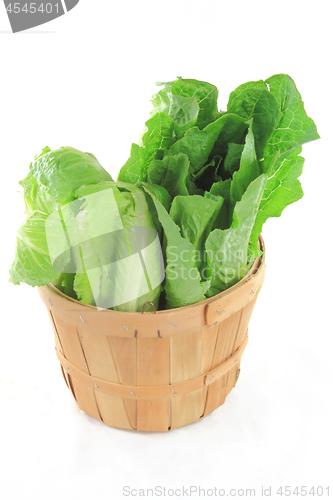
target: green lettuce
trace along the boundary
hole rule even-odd
[[[156,114],[146,122],[146,131],[142,138],[142,146],[132,144],[131,152],[131,156],[122,168],[118,176],[118,181],[136,184],[139,181],[146,181],[149,164],[155,159],[162,159],[164,149],[169,147],[175,142],[174,133],[174,120],[165,113],[161,112]]]
[[[215,290],[222,291],[236,283],[245,276],[247,270],[248,258],[248,249],[251,233],[254,225],[265,186],[267,177],[264,173],[251,182],[244,193],[240,201],[237,202],[234,210],[232,223],[230,229],[216,229],[210,233],[206,241],[206,248],[209,262],[213,269],[213,275],[211,281],[211,285]]]
[[[111,176],[107,173],[92,154],[81,152],[73,148],[65,147],[52,151],[46,146],[41,154],[36,156],[30,167],[29,174],[20,183],[24,190],[27,218],[19,230],[17,236],[15,258],[10,270],[10,280],[15,284],[26,283],[32,286],[41,286],[59,278],[61,273],[53,267],[48,249],[48,245],[45,225],[50,215],[57,212],[61,206],[75,199],[75,191],[83,183],[89,184],[96,183],[106,180],[111,180]]]
[[[237,202],[240,201],[243,195],[252,181],[258,177],[261,172],[258,163],[255,148],[255,144],[254,135],[252,129],[252,118],[250,124],[240,158],[239,168],[233,173],[230,185],[230,205],[229,210],[231,214]]]
[[[42,286],[51,282],[60,290],[86,304],[96,305],[101,308],[111,308],[119,310],[141,311],[144,301],[152,301],[157,309],[164,272],[159,240],[145,194],[136,186],[113,182],[111,176],[106,172],[93,155],[70,148],[63,148],[52,151],[46,147],[31,165],[29,175],[20,183],[24,189],[27,218],[18,232],[15,258],[10,270],[10,279],[15,285],[24,282],[32,286]]]
[[[163,229],[167,266],[173,241],[178,250],[175,252],[181,260],[183,246],[191,243],[191,260],[186,264],[187,276],[184,282],[175,280],[171,284],[171,271],[167,271],[164,289],[168,306],[176,307],[193,301],[197,294],[189,295],[186,300],[181,294],[189,294],[190,283],[188,276],[193,272],[195,286],[193,290],[201,289],[209,297],[231,286],[241,278],[261,251],[257,243],[263,225],[267,218],[279,216],[287,205],[301,198],[303,194],[298,178],[302,171],[304,160],[300,155],[302,144],[319,138],[314,121],[307,116],[300,95],[293,81],[288,75],[280,74],[265,80],[248,82],[237,87],[230,95],[226,111],[218,111],[216,86],[203,82],[179,78],[161,85],[165,85],[153,98],[153,117],[161,113],[172,119],[174,124],[173,143],[159,150],[160,158],[156,158],[144,168],[140,166],[140,178],[145,180],[145,188],[153,199],[158,192],[160,201],[164,202],[156,188],[157,184],[167,190],[171,198],[171,204],[164,204],[165,214],[154,199],[156,212],[154,216],[159,220]],[[212,215],[211,209],[214,197],[223,201]],[[172,263],[172,270],[181,269],[182,262]],[[126,173],[126,166],[120,170],[119,179]],[[197,266],[200,276],[191,270]],[[225,259],[219,260],[217,256],[222,254]],[[200,257],[198,265],[197,249]]]
[[[32,213],[36,210],[46,213],[50,213],[60,206],[73,200],[75,190],[84,184],[92,184],[100,182],[104,180],[112,180],[111,176],[104,169],[93,155],[89,153],[84,153],[71,147],[65,147],[51,151],[50,148],[45,148],[41,155],[37,156],[30,166],[30,171],[27,177],[20,182],[23,188],[28,212]]]
[[[164,231],[164,236],[165,240],[164,245],[165,250],[164,253],[166,265],[165,270],[166,280],[165,278],[164,288],[166,299],[166,307],[170,309],[201,301],[205,299],[204,291],[201,286],[201,278],[200,273],[197,267],[197,257],[194,245],[189,241],[181,236],[179,227],[172,219],[163,206],[154,196],[153,199],[158,216]]]
[[[48,215],[39,211],[35,211],[20,228],[17,234],[15,258],[10,269],[10,281],[15,284],[26,283],[31,286],[43,286],[58,278],[60,273],[53,268],[48,249],[45,227],[46,220]]]
[[[85,240],[80,244],[79,265],[75,266],[82,272],[77,272],[74,281],[74,289],[81,302],[99,307],[131,312],[140,311],[146,301],[153,302],[157,310],[164,273],[164,265],[158,235],[155,229],[153,219],[149,212],[145,194],[140,188],[126,183],[103,182],[95,185],[83,186],[76,192],[76,196],[83,202],[77,215],[80,229],[85,236]],[[99,231],[96,237],[96,227]]]
[[[175,126],[175,130],[178,139],[182,138],[187,130],[195,126],[202,129],[211,122],[215,121],[219,114],[217,106],[218,91],[216,87],[209,83],[191,79],[185,79],[179,78],[173,82],[160,83],[157,84],[165,87],[152,97],[153,108],[152,115],[162,111],[168,114],[174,120]]]
[[[115,183],[93,155],[70,148],[46,149],[32,161],[27,177],[20,182],[24,190],[27,218],[18,232],[15,258],[10,271],[10,280],[16,284],[25,282],[32,286],[41,286],[51,282],[62,291],[86,304],[126,311],[140,311],[145,301],[153,302],[156,307],[176,308],[204,300],[232,286],[244,277],[256,257],[262,255],[257,240],[267,218],[280,216],[285,207],[303,197],[303,191],[299,179],[303,168],[302,145],[319,137],[315,124],[305,111],[303,102],[293,80],[286,74],[277,74],[265,80],[251,81],[240,85],[230,94],[225,112],[218,109],[218,92],[215,85],[197,80],[180,78],[163,84],[152,98],[153,108],[140,143],[132,145],[129,158],[120,171]]]
[[[224,199],[220,196],[214,196],[207,193],[204,197],[199,195],[187,196],[178,196],[173,200],[170,211],[170,217],[176,223],[180,229],[181,236],[189,241],[197,252],[196,257],[197,266],[200,271],[205,265],[204,244],[211,231],[220,212]]]
[[[186,185],[186,181],[188,176],[190,164],[188,156],[181,153],[174,156],[167,156],[162,160],[155,160],[150,163],[148,170],[147,182],[150,184],[161,186],[166,189],[172,198],[178,195],[188,195],[188,191]]]

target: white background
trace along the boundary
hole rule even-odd
[[[1,256],[0,441],[0,488],[5,500],[93,499],[97,500],[122,499],[125,484],[133,488],[163,486],[170,488],[193,485],[214,488],[256,488],[256,497],[261,497],[261,487],[272,487],[272,498],[281,498],[276,494],[277,486],[332,486],[332,322],[332,236],[332,108],[331,75],[332,47],[329,2],[272,1],[137,1],[83,0],[70,13],[44,26],[13,35],[2,3],[0,7],[1,93]],[[79,411],[64,383],[54,351],[53,334],[45,308],[35,289],[8,283],[8,269],[14,257],[15,234],[23,218],[23,200],[17,182],[26,176],[32,158],[47,145],[54,149],[66,144],[93,153],[114,177],[128,157],[131,143],[137,139],[150,110],[150,95],[155,92],[155,81],[169,81],[179,76],[209,81],[219,87],[219,108],[225,109],[229,93],[241,83],[268,77],[281,71],[293,77],[303,98],[307,113],[315,120],[321,139],[304,146],[305,167],[301,179],[305,197],[285,210],[281,218],[268,220],[263,232],[267,251],[267,276],[249,327],[250,340],[242,361],[240,380],[222,407],[198,423],[164,434],[123,431],[108,427]]]

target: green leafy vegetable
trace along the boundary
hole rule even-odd
[[[45,223],[48,216],[42,212],[35,211],[20,228],[17,235],[16,248],[16,253],[15,258],[10,270],[10,281],[17,284],[24,282],[31,286],[42,286],[48,284],[59,276],[59,272],[53,268],[50,256],[48,251],[48,247],[45,230]]]
[[[161,160],[155,160],[150,163],[148,170],[148,183],[164,187],[169,193],[172,198],[178,195],[189,195],[186,186],[186,180],[188,176],[190,163],[187,155],[181,153],[174,156],[168,156]]]
[[[217,102],[218,92],[217,88],[209,83],[191,79],[180,79],[170,82],[157,84],[164,85],[163,89],[153,96],[152,100],[154,108],[153,113],[164,111],[174,120],[177,138],[181,139],[187,130],[195,126],[202,129],[211,122],[215,121],[218,116]]]
[[[80,246],[81,272],[77,273],[74,282],[74,289],[79,299],[84,303],[104,308],[112,308],[116,310],[133,312],[142,310],[143,304],[147,301],[153,302],[157,309],[164,273],[162,256],[159,252],[159,242],[152,218],[149,213],[145,196],[141,189],[130,184],[122,183],[105,182],[96,185],[84,186],[75,193],[83,202],[77,215],[80,230],[84,233],[85,239]]]
[[[155,196],[160,202],[168,212],[169,212],[171,204],[172,198],[168,191],[161,185],[155,184],[151,184],[143,182],[139,183],[138,184],[138,185],[144,187],[149,194]],[[149,204],[149,199],[148,202]]]
[[[268,89],[263,81],[252,82],[244,86],[242,85],[230,94],[227,109],[229,113],[237,114],[246,121],[253,119],[253,131],[255,138],[256,151],[258,159],[261,160],[265,148],[277,127],[282,116],[277,99]]]
[[[230,211],[230,195],[231,179],[225,179],[227,180],[217,182],[211,185],[210,194],[217,196],[221,196],[224,200],[220,213],[218,217],[218,225],[217,227],[221,229],[225,229],[229,227],[229,223],[230,217],[229,215]]]
[[[256,156],[254,136],[252,130],[252,118],[251,121],[246,138],[240,159],[239,169],[234,172],[232,178],[230,186],[230,212],[232,213],[234,207],[237,202],[240,201],[250,183],[260,175],[260,171]]]
[[[280,74],[267,79],[266,84],[270,87],[270,92],[277,100],[281,116],[278,126],[272,135],[265,151],[265,157],[269,157],[277,151],[279,151],[279,155],[283,155],[287,152],[303,144],[319,138],[319,135],[312,119],[307,116],[304,108],[304,104],[293,80],[288,75]]]
[[[304,162],[304,158],[298,156],[302,148],[299,148],[290,155],[289,159],[283,159],[275,169],[275,162],[277,162],[277,156],[270,169],[270,176],[267,181],[251,237],[251,245],[250,249],[252,258],[261,255],[256,244],[264,222],[270,217],[279,217],[286,206],[302,198],[303,192],[301,185],[298,178],[301,175]]]
[[[52,151],[46,147],[32,163],[28,175],[21,183],[24,189],[27,219],[18,232],[16,255],[10,271],[10,280],[15,284],[25,282],[33,286],[40,286],[51,282],[66,294],[87,304],[124,311],[140,311],[144,302],[149,301],[160,307],[174,308],[194,303],[215,295],[241,280],[261,252],[258,246],[258,237],[267,218],[280,216],[285,207],[301,198],[303,194],[299,178],[305,161],[300,155],[303,144],[319,138],[315,124],[307,115],[300,95],[293,81],[287,74],[277,74],[265,80],[251,81],[238,86],[230,95],[226,111],[218,111],[218,90],[213,84],[196,80],[180,78],[164,83],[152,99],[153,109],[140,143],[132,145],[129,158],[119,173],[115,183],[93,155],[67,147]]]
[[[135,184],[137,182],[146,180],[148,168],[151,161],[155,159],[161,159],[163,155],[163,149],[170,147],[175,141],[174,134],[174,121],[165,113],[161,112],[156,114],[146,122],[146,131],[142,138],[142,146],[132,144],[131,156],[121,170],[118,176],[118,180],[122,182],[127,182]]]
[[[219,155],[215,155],[211,161],[207,163],[194,175],[192,177],[197,186],[205,191],[209,190],[209,189],[213,183],[218,182],[222,180],[218,174],[223,158]]]
[[[218,113],[217,103],[218,91],[216,87],[209,83],[191,79],[180,79],[176,80],[171,89],[171,90],[174,95],[186,97],[187,99],[195,98],[199,105],[199,109],[196,126],[197,126],[201,129],[205,128],[208,124],[216,120]]]
[[[24,282],[32,286],[42,286],[58,278],[60,273],[54,268],[50,257],[45,226],[51,213],[56,213],[61,206],[75,199],[75,191],[83,182],[87,184],[99,182],[105,179],[111,179],[111,177],[98,162],[94,156],[88,153],[83,153],[75,149],[67,147],[51,151],[47,146],[35,159],[31,164],[28,176],[19,183],[23,186],[26,206],[26,211],[29,216],[18,232],[15,258],[10,270],[10,281],[16,284]],[[49,223],[49,230],[53,230]]]
[[[224,166],[225,176],[230,177],[232,177],[233,173],[239,168],[241,156],[244,148],[244,144],[229,143],[228,145],[228,149],[227,153],[225,157]]]
[[[246,273],[248,252],[248,247],[252,229],[254,225],[263,191],[265,186],[267,176],[262,174],[250,184],[239,202],[235,206],[232,224],[230,228],[225,230],[215,229],[208,237],[206,243],[206,249],[208,254],[208,258],[213,269],[213,276],[211,281],[212,287],[217,290],[222,291],[231,286],[244,277]]]
[[[177,196],[173,202],[170,211],[170,218],[177,224],[181,231],[181,236],[191,242],[197,252],[197,265],[199,269],[203,267],[205,263],[204,254],[204,244],[212,229],[221,209],[224,199],[220,196],[216,197],[208,194],[204,197],[196,195],[192,196]]]
[[[196,254],[194,245],[189,241],[180,235],[180,229],[157,199],[153,198],[154,203],[162,226],[164,231],[166,251],[165,249],[166,266],[165,270],[166,278],[164,288],[166,296],[167,308],[174,308],[204,300],[205,296],[200,285],[201,277],[196,264]]]
[[[27,177],[20,182],[24,189],[24,194],[29,211],[39,210],[45,213],[50,213],[55,208],[71,201],[74,199],[73,194],[77,188],[84,184],[92,184],[106,180],[112,180],[110,175],[103,168],[92,154],[82,152],[70,147],[64,147],[53,151],[48,148],[44,149],[41,155],[37,156],[30,166],[30,171]]]
[[[175,142],[169,149],[168,153],[173,155],[182,153],[187,155],[191,163],[190,170],[193,174],[197,173],[204,165],[207,160],[212,149],[223,128],[227,126],[228,120],[224,114],[215,121],[209,124],[202,130],[196,127],[187,130],[183,138]]]

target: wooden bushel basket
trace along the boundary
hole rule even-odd
[[[96,307],[85,305],[64,295],[51,285],[39,288],[40,295],[47,307],[55,334],[56,351],[66,383],[81,410],[109,425],[120,428],[147,431],[168,431],[197,421],[224,403],[226,397],[236,383],[239,374],[241,357],[246,347],[248,325],[265,273],[265,253],[256,260],[248,274],[237,284],[225,291],[207,300],[191,305],[175,309],[140,313],[126,313],[109,310],[98,311]],[[260,236],[260,248],[264,251],[264,243]]]

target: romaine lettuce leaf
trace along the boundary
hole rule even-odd
[[[226,158],[229,146],[229,143],[244,144],[245,137],[247,130],[248,126],[246,118],[229,112],[221,114],[224,116],[224,125],[211,151],[209,156],[209,160],[215,156],[218,155],[222,156],[222,158]]]
[[[280,121],[264,151],[264,158],[261,164],[262,171],[268,175],[267,183],[260,206],[256,222],[251,237],[250,252],[253,258],[261,253],[256,243],[265,221],[270,217],[279,217],[286,206],[302,198],[303,194],[302,188],[298,178],[301,174],[305,158],[298,156],[301,152],[302,144],[320,138],[312,118],[308,117],[305,111],[303,102],[293,80],[288,75],[280,74],[267,79],[266,83],[269,87],[270,91],[275,97],[278,103],[281,115]]]
[[[288,75],[282,74],[278,74],[267,79],[266,83],[269,87],[271,94],[275,96],[279,106],[281,118],[265,149],[265,158],[273,155],[278,151],[281,156],[295,148],[309,142],[319,138],[317,129],[312,119],[307,116],[301,96],[298,91],[294,82]]]
[[[193,79],[177,79],[172,87],[172,93],[175,95],[185,97],[189,99],[195,98],[199,106],[199,111],[196,123],[199,129],[203,129],[210,123],[216,120],[218,113],[217,101],[218,97],[218,91],[216,87],[209,83],[200,81]]]
[[[227,180],[217,182],[213,184],[210,190],[210,193],[215,196],[221,196],[224,200],[221,210],[218,217],[218,229],[226,229],[230,227],[230,193],[231,179],[225,179]]]
[[[240,201],[250,183],[259,176],[260,172],[255,149],[255,142],[252,127],[252,118],[251,120],[241,156],[239,169],[234,172],[232,178],[230,188],[230,212],[232,213],[234,207],[237,202]]]
[[[228,127],[232,119],[227,115],[222,115],[215,121],[209,124],[203,129],[201,130],[197,127],[193,127],[186,132],[183,138],[175,142],[166,153],[168,154],[174,155],[182,153],[187,155],[191,163],[190,170],[191,174],[197,174],[204,165],[208,159],[214,145],[222,131]]]
[[[250,82],[239,87],[230,94],[227,110],[230,113],[238,115],[246,121],[253,119],[253,131],[255,139],[256,152],[258,160],[262,159],[265,148],[277,127],[282,116],[277,99],[268,89],[264,82]]]
[[[241,156],[244,148],[244,144],[229,143],[228,145],[228,149],[224,162],[224,170],[225,176],[230,177],[232,177],[235,171],[239,169]]]
[[[191,179],[195,182],[195,184],[198,188],[202,189],[207,192],[209,191],[213,183],[221,181],[222,179],[218,174],[222,162],[222,158],[220,155],[216,155],[207,163],[195,174],[191,175]]]
[[[168,212],[169,212],[172,200],[172,198],[168,191],[161,185],[157,184],[153,184],[142,182],[138,183],[137,184],[137,185],[144,188],[146,192],[156,197]],[[148,202],[149,198],[148,196],[147,200]]]
[[[165,113],[157,113],[145,123],[147,129],[142,138],[142,144],[145,149],[145,161],[148,165],[144,165],[144,171],[147,172],[147,167],[151,160],[156,158],[159,151],[162,158],[163,154],[163,150],[170,147],[175,142],[174,131],[174,120]]]
[[[152,114],[159,112],[164,112],[174,119],[175,129],[178,139],[181,139],[189,128],[196,126],[201,129],[218,118],[219,115],[217,105],[218,91],[216,87],[208,83],[192,79],[185,79],[179,78],[173,82],[159,83],[156,85],[164,85],[164,88],[152,97],[153,109]]]
[[[178,139],[182,138],[187,130],[192,127],[197,125],[199,110],[200,110],[199,105],[197,101],[194,97],[189,98],[177,95],[173,95],[171,92],[170,97],[170,102],[169,115],[173,118],[175,125],[175,131]]]
[[[175,141],[174,132],[174,120],[164,112],[158,112],[146,122],[146,131],[142,138],[142,145],[132,144],[130,157],[121,169],[118,175],[118,181],[130,183],[134,184],[140,181],[146,182],[148,169],[150,162],[155,159],[162,159],[163,155],[163,150],[170,147]]]
[[[179,196],[175,197],[172,203],[170,211],[170,218],[180,227],[181,236],[191,242],[196,249],[203,253],[205,241],[210,233],[213,226],[222,206],[224,199],[220,196],[211,196],[207,193],[208,196],[200,196],[196,195],[190,196]]]
[[[161,186],[165,188],[173,199],[177,195],[187,196],[188,192],[186,186],[186,180],[188,175],[190,163],[187,155],[181,153],[174,156],[167,156],[162,160],[154,160],[149,164],[147,177],[148,183]]]
[[[98,162],[94,156],[88,153],[84,153],[69,147],[60,148],[52,151],[47,147],[31,162],[29,174],[19,183],[23,186],[26,206],[27,219],[18,232],[15,258],[10,270],[10,281],[16,284],[24,282],[32,286],[41,286],[59,278],[60,270],[54,268],[50,255],[46,230],[46,224],[51,232],[57,229],[55,225],[50,224],[49,214],[57,214],[61,207],[74,199],[74,192],[83,182],[87,184],[96,183],[111,177]],[[70,255],[63,257],[62,265],[65,267]],[[57,237],[52,239],[57,242]]]
[[[231,227],[225,230],[215,229],[208,237],[206,243],[207,258],[213,270],[213,275],[211,279],[211,286],[216,290],[222,291],[233,285],[245,276],[247,268],[248,256],[248,247],[251,234],[255,221],[267,179],[267,175],[263,174],[250,183],[241,200],[236,203],[233,215],[233,221]]]
[[[201,278],[196,262],[196,253],[194,245],[189,241],[181,236],[180,229],[167,212],[159,201],[154,197],[152,197],[159,219],[164,231],[165,243],[164,242],[166,262],[165,273],[166,275],[164,287],[167,309],[183,306],[204,300],[205,297],[203,289],[200,284]]]
[[[54,270],[49,253],[45,229],[45,225],[48,214],[35,211],[20,228],[17,234],[15,258],[10,269],[10,281],[17,285],[24,282],[33,287],[46,285],[55,279],[59,276],[59,271]]]
[[[122,183],[105,182],[96,185],[84,186],[79,189],[76,194],[83,202],[77,215],[78,225],[86,240],[80,243],[80,271],[75,274],[74,289],[80,301],[102,308],[108,308],[121,311],[138,312],[142,310],[143,304],[147,301],[153,302],[157,310],[161,286],[164,276],[164,265],[158,235],[155,229],[152,217],[149,212],[144,192],[139,188],[130,184]]]
[[[106,180],[113,180],[108,173],[99,163],[93,155],[89,153],[85,153],[70,147],[64,147],[52,151],[48,148],[44,149],[42,154],[35,158],[30,167],[30,171],[26,178],[19,182],[24,187],[24,193],[27,207],[30,213],[36,210],[49,214],[57,208],[73,200],[74,196],[73,193],[83,184],[94,184]]]
[[[261,253],[257,245],[258,237],[262,230],[263,225],[268,217],[279,217],[286,206],[302,198],[303,192],[300,181],[298,179],[302,172],[304,161],[303,157],[298,156],[301,150],[301,147],[292,152],[288,158],[281,161],[281,157],[276,156],[270,168],[270,177],[267,176],[267,181],[258,212],[254,227],[252,231],[249,252],[249,258],[252,259],[260,255]],[[276,168],[275,161],[278,166]]]
[[[145,161],[145,149],[137,144],[133,143],[131,147],[130,156],[119,172],[117,179],[118,181],[131,183],[136,184],[140,179],[143,180],[145,176],[143,174],[144,167]]]

